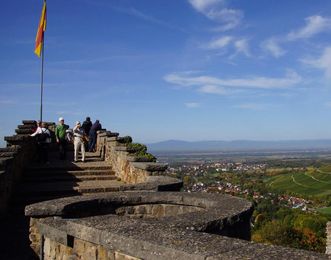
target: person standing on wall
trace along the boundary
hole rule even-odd
[[[56,140],[58,144],[59,148],[60,158],[61,160],[65,160],[66,158],[66,150],[67,142],[65,136],[66,138],[66,131],[69,127],[68,125],[64,124],[64,118],[62,117],[59,118],[59,123],[56,128],[55,132]]]
[[[77,121],[75,127],[73,128],[74,140],[74,161],[77,162],[78,160],[78,150],[81,149],[82,158],[82,162],[86,161],[85,160],[85,148],[83,139],[84,137],[84,130],[81,126],[81,122]]]
[[[101,124],[100,124],[99,120],[96,120],[94,124],[92,126],[89,133],[89,152],[95,152],[95,148],[97,135],[97,131],[101,130],[102,128]]]

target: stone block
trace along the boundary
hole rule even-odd
[[[117,137],[107,137],[106,140],[108,142],[116,142],[117,141]]]
[[[15,129],[15,132],[19,135],[29,135],[33,133],[33,129]]]
[[[115,260],[141,260],[143,259],[131,256],[128,255],[117,251],[115,251]]]
[[[160,163],[146,162],[131,162],[131,164],[132,166],[137,168],[140,169],[152,172],[158,171],[159,172],[164,171],[168,168],[168,164],[164,163]]]
[[[36,120],[24,120],[21,122],[25,125],[35,125],[36,124]]]

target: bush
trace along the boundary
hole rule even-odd
[[[145,145],[138,143],[129,143],[127,146],[129,152],[132,153],[137,154],[135,155],[141,154],[145,154],[147,151],[147,147]]]
[[[149,153],[147,153],[147,148],[145,145],[138,143],[129,143],[127,146],[129,152],[138,157],[137,161],[143,161],[156,162],[156,157]]]
[[[132,143],[132,137],[130,136],[125,136],[124,137],[120,137],[116,140],[120,143],[123,144],[128,144]]]

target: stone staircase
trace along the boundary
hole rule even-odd
[[[69,160],[63,161],[58,160],[58,154],[56,145],[50,148],[49,158],[50,162],[46,164],[31,163],[25,170],[20,181],[15,187],[14,193],[9,210],[8,215],[2,218],[0,225],[1,234],[7,234],[0,237],[0,259],[21,259],[39,259],[30,248],[29,233],[29,218],[24,216],[24,206],[34,203],[64,197],[79,195],[84,195],[102,192],[118,190],[118,187],[124,183],[119,181],[112,170],[111,166],[104,161],[95,153],[87,153],[86,158],[86,162],[73,163],[73,154],[72,147],[68,147],[67,156]],[[12,151],[6,151],[10,157]],[[16,250],[12,250],[15,246]]]
[[[118,191],[119,187],[124,184],[115,175],[111,167],[106,162],[102,161],[98,155],[94,153],[86,153],[86,162],[72,162],[72,158],[71,151],[68,151],[68,160],[64,161],[56,160],[57,152],[50,152],[50,162],[47,164],[33,164],[25,169],[22,180],[16,185],[12,206],[13,204],[18,211],[23,210],[25,206],[34,203],[57,198],[79,195],[84,195],[92,193]]]

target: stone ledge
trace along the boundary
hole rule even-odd
[[[14,135],[12,136],[6,136],[5,135],[4,140],[10,143],[23,142],[24,142],[30,139],[31,141],[31,137],[28,135]]]
[[[18,129],[31,129],[35,128],[35,125],[18,125]]]
[[[146,162],[144,163],[148,162],[152,162],[151,159],[145,158],[147,157],[141,157],[132,155],[128,155],[130,156],[127,156],[127,160],[130,162]]]
[[[25,125],[35,125],[36,123],[36,121],[34,120],[24,120],[21,122]]]
[[[243,199],[227,195],[202,193],[191,193],[169,192],[156,193],[152,192],[136,192],[132,193],[118,192],[116,193],[105,193],[92,195],[78,196],[58,199],[50,201],[42,202],[30,205],[25,208],[25,212],[26,216],[34,217],[39,216],[56,216],[71,217],[81,213],[83,209],[91,209],[92,215],[95,214],[94,210],[99,210],[108,208],[111,210],[122,205],[136,205],[156,203],[166,203],[176,205],[182,205],[199,207],[204,208],[207,212],[199,213],[196,217],[191,214],[182,215],[181,218],[163,218],[173,226],[194,228],[196,230],[201,230],[206,227],[206,223],[210,223],[221,218],[229,218],[247,211],[251,211],[253,207],[251,203]]]
[[[0,153],[5,152],[17,152],[22,148],[18,146],[14,146],[16,147],[12,147],[0,148]]]
[[[179,180],[179,179],[166,176],[148,176],[146,180],[147,183],[156,183],[158,184],[157,191],[179,191],[183,186],[183,181]]]
[[[0,152],[0,158],[8,158],[13,157],[18,153],[16,152]]]
[[[101,131],[103,132],[97,131],[99,137],[108,137],[106,136],[111,135],[111,132],[109,131]]]
[[[21,135],[29,135],[33,133],[33,129],[29,128],[31,129],[15,129],[16,134]]]
[[[30,208],[30,216],[37,217],[32,213],[36,213],[43,207],[50,209],[49,214],[58,213],[71,218],[64,219],[60,217],[48,217],[36,221],[39,232],[47,237],[66,245],[68,235],[80,240],[92,243],[96,246],[101,246],[110,251],[119,251],[143,259],[193,259],[307,259],[329,259],[326,255],[312,252],[276,246],[270,246],[227,237],[214,234],[213,229],[224,228],[228,225],[234,226],[245,218],[249,226],[249,218],[252,211],[252,204],[244,200],[227,195],[198,193],[133,193],[121,193],[105,194],[97,196],[76,197],[56,200],[53,204],[48,202],[27,206],[26,214]],[[155,204],[163,204],[200,207],[202,211],[193,212],[149,219],[134,218],[112,214],[95,216],[85,216],[81,219],[72,217],[76,217],[74,213],[106,207],[113,207],[114,213],[117,207],[126,207],[134,205],[152,205]],[[220,226],[214,225],[218,222]],[[35,207],[35,212],[31,211]],[[235,222],[231,222],[229,218]]]
[[[122,145],[118,146],[117,146],[113,149],[116,151],[123,152],[127,152],[128,148],[126,146]]]
[[[130,163],[133,167],[137,167],[136,168],[152,172],[156,172],[156,171],[160,172],[164,171],[168,168],[168,164],[163,163],[145,162],[132,162]]]
[[[107,137],[106,140],[108,142],[116,142],[117,141],[117,137]]]

